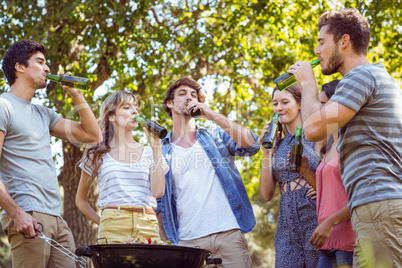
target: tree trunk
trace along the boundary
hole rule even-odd
[[[96,243],[98,226],[90,220],[83,214],[80,212],[75,204],[75,198],[81,173],[81,169],[77,166],[75,166],[81,158],[83,153],[82,148],[75,146],[69,142],[63,140],[63,146],[64,166],[59,178],[64,190],[63,217],[67,222],[74,236],[76,247],[91,245]],[[88,203],[94,208],[96,212],[99,212],[96,204],[98,197],[99,191],[95,180],[90,189],[88,196]]]

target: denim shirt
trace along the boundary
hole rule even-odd
[[[252,207],[240,174],[235,165],[232,156],[249,156],[254,155],[258,152],[260,147],[257,142],[258,135],[252,133],[255,140],[254,144],[247,148],[241,147],[220,127],[209,129],[198,127],[196,137],[210,160],[229,202],[231,208],[242,232],[245,233],[249,232],[255,227],[256,223]],[[156,213],[162,212],[162,219],[166,234],[169,240],[173,243],[178,243],[178,223],[177,218],[176,203],[173,197],[172,172],[171,163],[172,154],[171,131],[166,138],[162,141],[162,152],[169,166],[169,172],[165,174],[166,184],[164,196],[157,200],[157,206]]]

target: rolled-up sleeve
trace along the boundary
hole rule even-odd
[[[231,156],[250,156],[254,155],[259,151],[260,147],[257,141],[258,140],[258,136],[254,133],[250,131],[254,139],[254,143],[251,146],[247,147],[242,147],[237,144],[222,128],[218,127],[216,129],[217,133],[223,142],[230,152]]]

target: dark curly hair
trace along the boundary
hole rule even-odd
[[[47,48],[41,43],[29,39],[27,40],[23,40],[12,45],[6,52],[3,58],[2,65],[2,69],[5,76],[10,86],[15,83],[17,78],[16,71],[15,67],[16,63],[19,63],[27,67],[28,67],[29,63],[28,61],[33,54],[40,52],[46,56],[47,52]]]
[[[345,34],[349,35],[353,50],[358,54],[363,55],[367,55],[367,52],[370,41],[370,32],[369,25],[367,19],[356,9],[352,8],[349,8],[336,11],[328,11],[322,14],[319,19],[318,28],[320,31],[323,26],[328,26],[327,33],[333,34],[334,41],[335,43],[339,41],[341,37]]]

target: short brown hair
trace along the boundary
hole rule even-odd
[[[23,40],[16,43],[11,46],[6,52],[3,58],[2,65],[3,72],[10,86],[14,84],[14,83],[17,78],[15,66],[16,62],[28,67],[29,62],[28,61],[33,54],[40,52],[46,56],[47,50],[45,46],[41,43],[32,40],[26,39],[28,40]]]
[[[171,102],[174,98],[174,94],[176,89],[182,86],[187,86],[195,90],[196,90],[198,98],[198,102],[205,102],[205,97],[206,97],[201,91],[201,87],[196,81],[189,77],[183,77],[174,82],[168,89],[165,97],[163,101],[165,111],[169,114],[170,117],[172,117],[172,113],[171,109],[167,106],[167,102],[170,100]]]
[[[352,45],[353,50],[358,54],[367,55],[367,52],[370,41],[370,32],[369,25],[367,19],[356,9],[352,8],[348,8],[335,11],[328,11],[322,14],[319,19],[318,28],[320,31],[322,27],[328,25],[328,30],[326,31],[330,34],[333,34],[335,43],[339,41],[344,34],[349,34]]]

